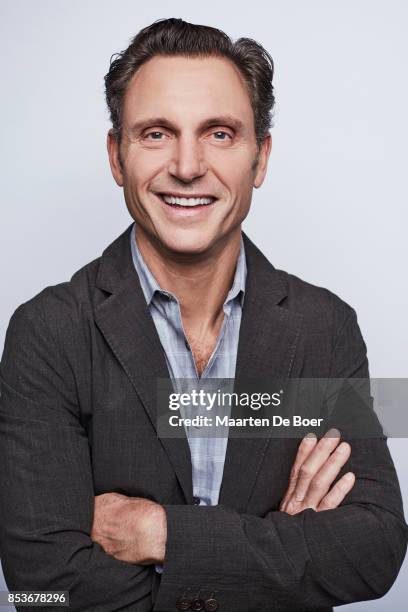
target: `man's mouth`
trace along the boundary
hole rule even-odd
[[[212,204],[218,199],[213,196],[207,195],[196,195],[182,196],[178,195],[170,194],[159,193],[158,196],[168,205],[177,208],[192,208],[203,207],[208,206]]]

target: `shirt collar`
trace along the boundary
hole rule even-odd
[[[242,307],[245,293],[246,278],[247,274],[247,270],[245,252],[244,244],[243,239],[241,234],[240,247],[233,283],[224,303],[224,307],[228,304],[233,300],[238,297]]]
[[[141,287],[147,304],[149,307],[156,293],[170,297],[174,297],[172,294],[163,290],[151,272],[143,258],[137,245],[135,236],[136,228],[135,222],[130,233],[131,249],[133,262],[140,281]],[[224,307],[238,296],[242,307],[245,290],[247,271],[245,252],[243,239],[241,235],[240,251],[238,256],[236,269],[232,285],[224,303]]]

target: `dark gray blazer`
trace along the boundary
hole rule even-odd
[[[339,475],[351,469],[358,477],[352,491],[338,509],[322,512],[309,509],[294,516],[278,511],[300,440],[288,439],[229,439],[219,506],[205,507],[193,505],[191,464],[187,439],[158,439],[156,432],[156,379],[168,377],[164,355],[133,266],[129,243],[130,227],[96,259],[77,272],[69,282],[47,288],[16,310],[8,327],[1,367],[0,439],[0,551],[7,585],[14,590],[70,590],[70,611],[176,611],[176,601],[183,593],[206,600],[213,593],[222,612],[299,611],[331,610],[331,606],[380,597],[392,586],[405,556],[407,533],[398,481],[385,439],[352,441],[352,456]],[[237,359],[237,377],[368,377],[366,350],[353,309],[330,292],[275,269],[245,235],[248,275]],[[152,566],[139,566],[116,560],[90,539],[94,495],[113,491],[154,500],[165,506],[168,519],[168,537],[164,573],[160,581]]]

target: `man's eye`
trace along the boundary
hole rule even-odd
[[[228,133],[224,131],[217,131],[213,133],[215,136],[219,136],[219,135],[224,136],[226,137],[216,138],[216,140],[220,140],[224,141],[228,139],[232,139],[231,135]]]
[[[153,131],[146,134],[145,134],[144,138],[146,139],[158,141],[162,140],[163,139],[159,137],[164,135],[162,132],[158,131]],[[150,136],[155,136],[152,138],[147,138]]]

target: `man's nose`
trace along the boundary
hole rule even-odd
[[[180,138],[177,143],[174,149],[174,155],[169,166],[169,171],[175,178],[188,183],[198,177],[202,176],[206,173],[207,169],[203,154],[203,145],[196,139],[192,137],[190,138]]]

